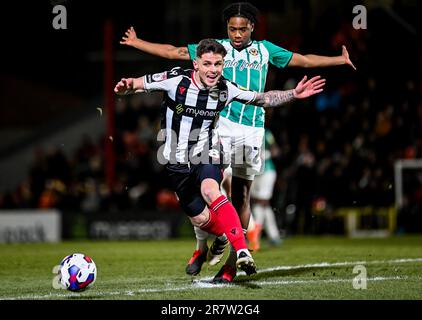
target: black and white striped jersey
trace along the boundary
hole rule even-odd
[[[195,79],[193,70],[184,70],[180,68],[175,68],[169,71],[144,76],[145,92],[160,91],[166,92],[162,107],[162,129],[165,135],[165,143],[161,153],[164,159],[171,163],[187,163],[194,157],[211,150],[213,146],[214,125],[220,111],[232,101],[238,101],[244,103],[249,103],[255,99],[256,92],[243,90],[235,84],[222,77],[216,86],[208,90],[202,89]]]

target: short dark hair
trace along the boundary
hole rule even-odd
[[[223,11],[223,18],[225,22],[227,22],[233,17],[241,17],[245,18],[249,20],[255,25],[258,21],[259,11],[256,7],[251,4],[247,2],[236,2],[238,3],[233,3],[226,7]]]
[[[215,40],[213,39],[204,39],[199,42],[199,43],[196,50],[196,57],[200,58],[203,54],[211,52],[217,54],[221,54],[223,58],[224,58],[227,53],[225,47]]]

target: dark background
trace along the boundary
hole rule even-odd
[[[181,63],[176,61],[171,62],[138,53],[133,49],[121,46],[118,42],[126,29],[133,24],[139,36],[153,42],[169,43],[180,46],[195,42],[205,37],[221,37],[227,35],[221,16],[222,9],[231,1],[160,1],[156,3],[139,1],[102,2],[98,1],[52,0],[48,1],[21,1],[4,3],[1,12],[1,38],[3,42],[1,53],[1,72],[2,90],[6,88],[23,95],[18,84],[10,88],[7,82],[20,81],[34,83],[50,91],[66,92],[79,98],[86,98],[100,93],[103,88],[103,70],[102,59],[104,22],[109,19],[114,25],[114,48],[118,54],[116,58],[116,79],[126,71],[143,72]],[[330,42],[332,35],[346,23],[350,25],[354,17],[351,9],[358,4],[366,4],[355,1],[322,1],[260,1],[255,3],[265,17],[265,22],[257,28],[253,36],[258,39],[264,38],[301,53],[339,54],[342,48],[333,48]],[[370,10],[368,30],[360,32],[370,39],[365,56],[353,55],[353,60],[358,66],[370,58],[367,72],[385,74],[385,86],[392,88],[406,76],[420,77],[420,52],[421,6],[418,1],[393,1],[392,9],[404,22],[378,9]],[[63,4],[67,10],[67,30],[55,30],[52,26],[53,17],[52,8],[57,4]],[[335,70],[338,76],[350,77],[351,71]],[[19,119],[7,119],[2,116],[2,125],[7,125]],[[348,49],[352,55],[358,51],[351,43]]]
[[[26,81],[47,87],[52,91],[65,91],[82,98],[98,94],[103,88],[103,69],[102,60],[104,21],[111,20],[114,28],[114,48],[117,53],[116,78],[120,77],[124,71],[142,72],[146,69],[158,69],[162,66],[181,64],[176,61],[169,62],[137,52],[118,43],[125,30],[132,24],[137,31],[138,36],[153,42],[169,43],[180,46],[195,42],[205,37],[221,38],[227,34],[221,16],[222,9],[231,1],[160,1],[156,3],[139,1],[102,2],[98,1],[52,0],[48,1],[29,1],[9,2],[1,9],[1,38],[3,42],[1,53],[1,67],[2,85],[7,80]],[[341,53],[341,48],[334,48],[330,42],[334,33],[346,23],[350,25],[354,17],[351,9],[358,4],[366,4],[356,1],[322,1],[260,1],[255,3],[265,17],[264,25],[257,27],[253,37],[267,39],[294,51],[332,55]],[[420,36],[421,22],[420,5],[418,1],[391,1],[395,4],[391,7],[404,23],[394,16],[388,17],[386,13],[378,9],[370,10],[368,30],[360,32],[370,39],[365,56],[352,56],[353,60],[358,66],[370,58],[369,72],[385,74],[385,85],[392,88],[405,76],[420,77]],[[67,30],[55,30],[52,26],[53,17],[52,8],[58,4],[64,5],[67,10]],[[349,50],[352,55],[358,50],[351,43]],[[341,78],[343,70],[334,70]],[[25,95],[16,86],[13,90]],[[289,19],[289,10],[295,14]],[[348,78],[353,73],[346,70]],[[2,124],[7,124],[3,117]]]

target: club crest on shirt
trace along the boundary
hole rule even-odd
[[[161,73],[157,73],[152,75],[152,80],[157,82],[162,81],[167,79],[167,72],[163,72]]]
[[[253,56],[257,56],[258,54],[258,50],[254,48],[250,48],[249,51],[249,53]]]
[[[228,92],[226,91],[221,91],[219,96],[219,100],[223,102],[227,101],[228,97]]]

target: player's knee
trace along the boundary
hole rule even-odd
[[[201,193],[203,197],[209,206],[212,202],[213,202],[219,197],[221,196],[221,192],[220,192],[218,183],[214,180],[210,179],[205,179],[201,184]]]

